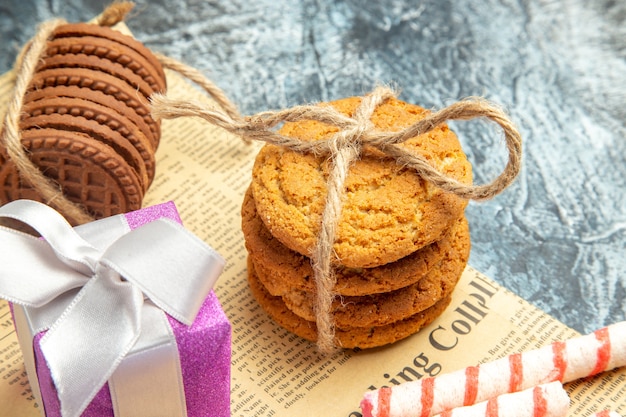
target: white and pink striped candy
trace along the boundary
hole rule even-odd
[[[564,417],[567,415],[570,401],[568,396],[561,383],[557,382],[553,382],[514,393],[507,393],[473,405],[455,408],[441,413],[436,417]]]
[[[455,408],[465,406],[484,401],[506,393],[515,392],[554,381],[567,382],[626,365],[626,322],[621,322],[601,329],[591,334],[570,339],[563,342],[556,342],[543,348],[522,353],[515,354],[490,362],[430,378],[404,383],[397,386],[383,388],[365,393],[361,405],[364,417],[428,417]]]

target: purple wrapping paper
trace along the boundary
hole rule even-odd
[[[188,417],[202,417],[206,416],[223,417],[230,417],[230,373],[231,351],[231,326],[215,294],[212,290],[202,306],[193,324],[189,327],[168,316],[179,350]],[[60,404],[50,373],[40,348],[39,343],[45,332],[41,332],[34,337],[33,344],[37,373],[44,407],[47,417],[61,417]],[[168,202],[123,215],[131,229],[161,217],[166,217],[182,223],[173,202]],[[82,415],[84,417],[114,417],[108,385],[104,385]]]

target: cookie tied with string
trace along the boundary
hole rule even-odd
[[[32,199],[52,205],[74,224],[139,209],[145,194],[155,175],[155,155],[160,139],[160,123],[151,117],[149,110],[149,96],[166,91],[166,79],[160,60],[139,41],[110,27],[122,19],[131,6],[126,3],[115,3],[104,11],[96,23],[68,23],[58,20],[44,23],[16,61],[16,81],[13,99],[6,114],[0,137],[0,204],[22,198]]]
[[[366,146],[361,157],[350,165],[344,187],[344,192],[333,250],[336,255],[335,263],[354,268],[370,268],[396,261],[439,239],[463,213],[467,200],[453,194],[447,193],[424,180],[412,170],[399,164],[378,150]],[[287,247],[305,256],[310,256],[316,244],[326,200],[330,161],[326,157],[300,153],[272,145],[266,145],[257,156],[253,170],[252,191],[259,215],[271,233]],[[466,184],[471,183],[472,175],[471,167],[454,133],[444,124],[425,134],[408,140],[401,145],[409,151],[422,155],[437,168],[446,174]],[[422,118],[426,113],[425,109],[391,98],[376,107],[371,117],[372,128],[383,131],[398,131]],[[323,140],[338,132],[339,128],[316,121],[303,121],[287,124],[280,130],[281,134],[309,141]],[[329,104],[339,112],[351,117],[360,103],[360,98],[347,98]]]
[[[328,313],[335,330],[334,343],[345,348],[371,348],[398,341],[418,331],[437,317],[444,309],[466,265],[470,247],[468,226],[464,215],[467,199],[445,191],[426,181],[412,169],[400,164],[379,150],[365,145],[360,155],[347,168],[331,256],[334,297]],[[244,235],[249,253],[249,280],[253,293],[261,305],[280,325],[313,342],[318,338],[316,318],[318,287],[313,283],[306,285],[303,281],[314,281],[313,260],[321,231],[323,214],[327,204],[329,175],[334,161],[325,155],[298,152],[268,143],[257,155],[253,169],[251,186],[244,200],[242,215]],[[472,183],[472,169],[456,136],[444,123],[423,134],[410,138],[400,145],[409,152],[419,154],[441,172],[465,184]],[[389,96],[376,105],[368,119],[372,131],[397,132],[424,118],[429,111]],[[288,122],[279,130],[279,134],[310,142],[327,140],[340,132],[339,127],[314,120]],[[324,104],[353,119],[363,99],[352,97]]]
[[[250,189],[244,198],[242,209],[242,227],[248,251],[248,279],[251,291],[265,311],[279,324],[302,337],[316,342],[319,351],[328,354],[342,347],[375,347],[395,342],[420,330],[444,311],[469,256],[469,232],[464,232],[464,211],[468,200],[484,200],[496,196],[513,182],[521,168],[522,140],[518,130],[500,107],[480,98],[465,99],[433,112],[399,101],[392,90],[381,86],[364,96],[318,105],[307,105],[243,116],[215,84],[184,64],[169,59],[162,61],[198,84],[213,98],[219,107],[159,96],[152,97],[152,114],[159,118],[199,117],[245,140],[266,142],[255,160]],[[470,164],[446,121],[480,119],[493,122],[501,128],[508,153],[508,161],[500,174],[487,184],[473,184]],[[396,301],[403,305],[402,314],[394,314]]]

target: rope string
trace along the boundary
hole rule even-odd
[[[93,220],[92,216],[88,214],[82,206],[73,202],[66,198],[59,184],[44,175],[40,170],[29,158],[27,152],[22,145],[19,125],[24,96],[33,77],[38,63],[45,53],[47,43],[57,27],[67,23],[64,19],[54,19],[43,23],[39,26],[34,36],[22,49],[18,55],[14,64],[15,82],[12,95],[3,120],[3,133],[0,137],[0,142],[6,147],[8,156],[15,165],[20,179],[28,183],[42,198],[46,203],[56,208],[77,223],[85,223]],[[133,2],[116,2],[105,9],[102,14],[95,19],[98,25],[111,26],[123,20],[126,15],[133,7]]]
[[[361,144],[377,148],[386,154],[396,159],[398,163],[408,166],[415,170],[428,181],[447,191],[464,198],[476,200],[483,200],[491,198],[503,191],[516,177],[521,167],[522,145],[521,135],[505,113],[495,104],[480,98],[470,97],[428,115],[414,124],[398,132],[383,132],[366,129],[359,137]],[[490,183],[482,185],[467,185],[445,175],[429,164],[427,160],[418,154],[412,153],[397,145],[413,137],[427,133],[446,121],[457,120],[469,120],[481,117],[493,121],[502,128],[508,152],[508,161],[502,172]],[[197,116],[238,136],[288,148],[297,152],[310,152],[316,155],[327,155],[332,153],[331,144],[333,138],[311,142],[281,135],[271,129],[282,123],[313,120],[337,126],[341,131],[353,129],[357,122],[329,107],[303,105],[273,112],[262,112],[252,116],[239,116],[232,118],[217,107],[191,101],[175,100],[158,94],[151,97],[152,115],[157,118],[166,119]],[[394,94],[384,87],[378,87],[373,94],[380,90]]]
[[[481,98],[469,98],[427,115],[424,119],[398,132],[375,131],[370,119],[377,106],[396,94],[388,88],[379,87],[363,98],[353,117],[345,116],[329,106],[304,105],[276,111],[267,111],[244,117],[223,91],[197,70],[162,54],[155,53],[163,66],[184,76],[198,85],[216,102],[217,106],[173,99],[157,94],[151,98],[152,114],[154,118],[169,119],[183,117],[199,117],[249,142],[260,141],[284,147],[297,152],[305,152],[328,157],[331,162],[327,196],[317,243],[311,257],[316,283],[316,322],[318,330],[318,349],[324,353],[332,353],[336,348],[334,337],[335,329],[330,310],[335,296],[333,290],[336,280],[332,271],[333,245],[341,212],[344,186],[351,164],[359,158],[364,146],[375,147],[394,159],[399,164],[409,167],[426,180],[446,191],[467,199],[482,200],[491,198],[501,192],[515,179],[521,168],[522,139],[515,126],[499,107]],[[492,182],[482,185],[467,185],[441,173],[418,154],[407,151],[401,144],[411,138],[426,133],[449,120],[469,120],[482,117],[496,123],[502,129],[508,152],[508,160],[503,170]],[[16,75],[14,91],[4,118],[4,133],[0,140],[6,146],[9,157],[16,165],[20,178],[28,182],[45,201],[79,223],[94,220],[83,208],[67,199],[58,184],[46,177],[30,160],[21,143],[19,122],[23,99],[38,62],[44,53],[47,41],[55,29],[66,22],[58,19],[42,23],[31,41],[26,44],[18,56],[14,68]],[[280,123],[297,121],[314,120],[335,126],[340,130],[328,139],[311,142],[281,135],[274,130]],[[132,2],[112,3],[96,20],[99,25],[111,26],[121,21],[132,8]]]
[[[58,184],[44,175],[39,169],[29,158],[21,142],[21,135],[19,127],[21,111],[24,96],[32,79],[38,62],[45,50],[48,39],[57,27],[65,23],[64,20],[57,19],[42,23],[33,39],[22,49],[15,62],[14,69],[16,76],[13,93],[4,118],[4,133],[1,139],[5,146],[9,157],[16,167],[21,179],[29,184],[47,203],[60,209],[68,216],[82,223],[92,220],[80,206],[68,200],[64,195]]]
[[[175,100],[158,94],[151,97],[151,109],[153,117],[164,119],[183,117],[200,117],[208,122],[244,139],[259,141],[287,148],[297,152],[309,152],[319,156],[327,156],[331,163],[327,186],[327,194],[317,241],[311,257],[316,287],[315,316],[318,334],[317,345],[320,352],[330,354],[337,349],[334,338],[335,330],[331,309],[335,294],[333,290],[336,282],[332,267],[334,241],[341,212],[344,187],[350,165],[360,157],[364,146],[372,146],[395,159],[397,163],[412,169],[423,178],[442,189],[465,199],[482,200],[492,198],[513,182],[521,167],[522,145],[521,135],[504,111],[489,101],[479,98],[469,98],[427,115],[422,119],[398,132],[383,132],[375,130],[369,119],[378,105],[397,95],[387,87],[379,87],[363,98],[353,117],[346,116],[329,106],[304,105],[276,111],[268,111],[245,117],[232,110],[236,108],[222,91],[196,71],[177,61],[171,68],[186,76],[188,69],[193,77],[201,76],[199,85],[210,85],[204,90],[217,101],[215,106],[191,101]],[[441,173],[420,155],[407,150],[401,144],[411,138],[427,133],[448,120],[470,120],[484,118],[496,123],[503,131],[508,153],[508,160],[503,170],[492,182],[482,185],[468,185]],[[301,121],[314,120],[335,126],[339,129],[337,133],[326,139],[311,142],[281,135],[274,130],[280,123]],[[161,62],[167,67],[174,61],[170,58]]]

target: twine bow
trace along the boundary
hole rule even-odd
[[[153,117],[165,119],[194,116],[199,117],[248,141],[253,140],[284,147],[297,152],[309,152],[319,156],[327,156],[332,164],[327,181],[327,195],[318,238],[311,258],[316,284],[316,322],[318,334],[317,345],[321,352],[330,353],[336,350],[331,307],[335,295],[333,291],[336,281],[332,267],[333,245],[340,216],[345,183],[350,165],[359,158],[365,146],[374,147],[391,157],[399,164],[411,168],[421,177],[442,189],[465,199],[484,200],[493,197],[509,186],[519,172],[521,166],[522,140],[518,131],[504,112],[497,106],[481,98],[469,98],[427,115],[422,119],[398,132],[384,132],[375,130],[370,119],[377,106],[396,95],[390,88],[378,87],[363,98],[353,117],[346,116],[331,107],[310,105],[298,106],[284,110],[263,112],[250,116],[242,116],[219,88],[195,70],[168,57],[158,55],[163,65],[185,75],[189,71],[191,79],[200,85],[217,103],[218,107],[186,101],[170,99],[160,94],[151,97]],[[504,134],[509,158],[503,170],[492,182],[482,185],[468,185],[441,173],[420,155],[409,151],[401,144],[409,139],[426,133],[449,120],[468,120],[484,117],[500,126]],[[313,120],[335,126],[340,130],[327,139],[312,142],[281,135],[273,129],[281,123],[302,121]]]

